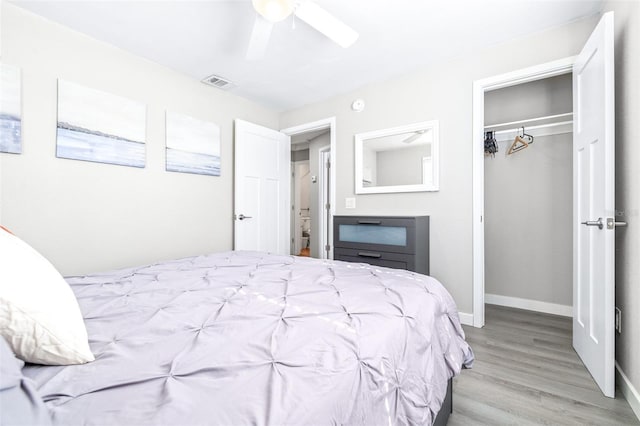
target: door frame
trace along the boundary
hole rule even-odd
[[[319,239],[322,258],[333,259],[333,247],[331,243],[333,238],[332,227],[328,227],[332,222],[331,217],[327,217],[327,209],[323,206],[326,204],[333,205],[331,198],[332,193],[331,186],[333,180],[331,177],[331,172],[333,168],[332,159],[332,153],[330,145],[319,148],[319,189],[318,200],[321,214]],[[327,176],[326,169],[326,160],[331,164],[329,176]],[[329,245],[329,251],[325,248]],[[329,200],[327,196],[327,191],[329,194]]]
[[[291,136],[316,130],[329,129],[331,158],[331,165],[329,178],[330,182],[330,213],[328,223],[325,214],[321,215],[321,230],[325,225],[329,230],[330,238],[332,241],[333,216],[335,215],[336,197],[336,138],[336,116],[326,118],[282,129],[280,131],[286,135]],[[326,250],[320,250],[322,260],[326,257]],[[327,242],[331,245],[331,242]],[[331,253],[333,252],[332,248]]]
[[[298,235],[297,231],[299,214],[296,214],[294,207],[291,208],[292,215],[290,235],[291,239],[291,253],[299,253],[298,246]],[[296,177],[296,172],[295,163],[292,158],[290,165],[291,169],[291,173],[290,200],[292,206],[298,206],[299,202],[297,195]]]
[[[484,201],[485,197],[484,184],[484,98],[485,92],[564,74],[571,73],[576,57],[573,56],[474,81],[473,85],[472,128],[472,158],[472,192],[473,196],[472,221],[472,255],[473,259],[472,274],[473,300],[473,326],[479,328],[484,326],[485,322],[485,257],[484,218]]]

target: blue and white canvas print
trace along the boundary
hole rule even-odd
[[[22,132],[21,111],[21,76],[19,68],[5,64],[0,64],[0,152],[19,154],[22,152],[21,137]]]
[[[218,125],[181,114],[166,112],[166,170],[170,171],[217,176],[220,176],[220,129]]]
[[[128,99],[65,81],[59,79],[58,86],[57,157],[136,167],[145,167],[145,151],[146,109],[144,105]]]

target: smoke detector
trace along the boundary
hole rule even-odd
[[[200,81],[206,84],[223,90],[227,90],[234,86],[234,84],[228,80],[227,80],[222,77],[215,75],[211,75]]]
[[[364,110],[365,104],[364,100],[362,99],[355,99],[351,105],[351,109],[356,112],[360,112]]]

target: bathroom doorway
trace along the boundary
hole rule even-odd
[[[290,254],[300,256],[306,256],[323,259],[333,259],[332,243],[332,227],[334,188],[334,171],[332,167],[334,140],[335,117],[327,119],[282,130],[291,137],[291,229]]]
[[[329,137],[330,129],[322,129],[291,136],[291,210],[291,254],[299,256],[322,258],[326,258],[326,251],[322,241],[325,240],[327,227],[325,223],[328,219],[326,206],[328,205],[329,177],[325,166],[328,162],[328,154],[330,154]]]

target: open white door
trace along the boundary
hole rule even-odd
[[[615,347],[614,313],[615,293],[615,261],[614,136],[614,52],[613,11],[603,16],[576,60],[573,71],[574,125],[573,160],[573,220],[573,242],[574,246],[573,275],[574,286],[573,297],[573,346],[589,371],[605,395],[613,398],[615,394],[614,367]]]
[[[235,123],[235,155],[234,198],[234,249],[239,250],[251,250],[264,251],[279,254],[289,254],[290,240],[290,137],[278,131],[237,119]]]

